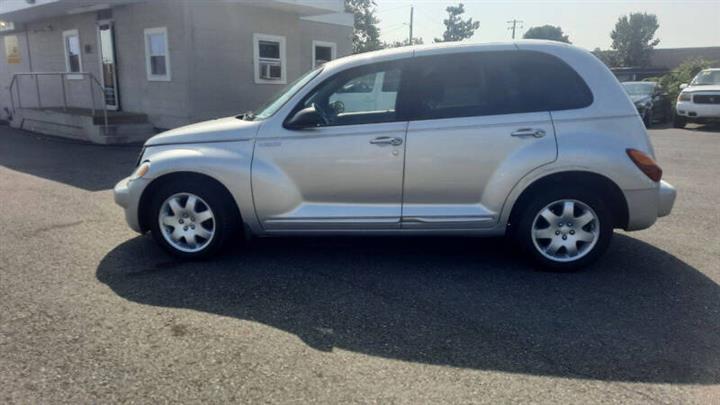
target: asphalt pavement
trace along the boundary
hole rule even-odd
[[[221,257],[207,262],[181,263],[164,254],[148,236],[139,236],[127,228],[121,210],[112,202],[112,185],[133,170],[139,146],[97,146],[45,137],[0,126],[0,403],[212,402],[277,403],[488,403],[511,402],[560,403],[718,403],[720,391],[720,127],[650,130],[651,138],[666,178],[680,192],[672,215],[645,232],[617,232],[608,252],[596,265],[576,274],[537,273],[500,239],[452,238],[296,238],[241,241]]]

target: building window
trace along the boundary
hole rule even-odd
[[[152,81],[171,81],[171,76],[170,63],[167,30],[165,26],[164,27],[144,29],[146,64],[147,80]]]
[[[331,42],[313,41],[312,46],[313,44],[312,56],[313,64],[313,68],[320,66],[336,58],[336,44]]]
[[[82,72],[82,61],[80,40],[78,30],[69,30],[62,33],[63,37],[65,56],[66,72],[71,73],[78,73]],[[68,75],[68,79],[81,79],[82,75]]]
[[[286,84],[286,46],[285,37],[262,34],[253,34],[255,78],[255,82],[262,84]]]

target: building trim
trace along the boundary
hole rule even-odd
[[[253,33],[253,53],[254,75],[254,80],[256,84],[287,84],[287,66],[286,37],[282,36],[258,33]],[[279,45],[279,58],[281,70],[281,75],[279,80],[270,80],[261,78],[260,71],[260,51],[259,47],[260,41],[266,41],[277,42]]]
[[[316,49],[318,46],[331,48],[331,60],[337,59],[337,45],[335,42],[331,42],[314,40],[312,42],[312,60],[313,68],[317,68],[316,61]]]
[[[168,41],[168,36],[167,27],[156,27],[154,28],[148,28],[144,29],[144,36],[143,34],[145,52],[146,72],[147,81],[163,81],[170,82],[172,77],[171,70],[170,51]],[[156,75],[152,74],[150,48],[148,39],[151,34],[163,34],[165,51],[165,60],[166,74],[162,75]]]
[[[67,73],[82,73],[83,71],[82,44],[78,29],[72,29],[70,30],[66,30],[62,32],[62,37],[63,43],[65,68]],[[78,58],[79,72],[71,72],[70,67],[70,63],[67,42],[67,38],[73,36],[78,37]],[[84,75],[74,75],[70,74],[65,76],[68,80],[82,80]]]

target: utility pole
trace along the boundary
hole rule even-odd
[[[516,33],[516,28],[518,24],[520,25],[520,29],[522,29],[523,28],[522,23],[523,25],[523,20],[512,19],[514,20],[507,21],[507,23],[512,25],[507,29],[512,31],[512,39],[515,39]]]
[[[412,45],[413,43],[413,18],[414,8],[411,4],[410,14],[409,33],[409,40],[408,45]]]

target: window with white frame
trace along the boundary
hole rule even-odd
[[[285,37],[263,34],[254,34],[253,38],[255,77],[255,83],[280,84],[286,84],[286,44]]]
[[[161,27],[157,28],[149,28],[144,30],[144,32],[147,79],[150,81],[170,81],[171,77],[170,62],[167,31],[166,27]]]
[[[82,72],[82,61],[80,40],[78,30],[70,30],[62,32],[63,37],[65,56],[66,72],[73,73],[77,73]],[[76,77],[69,76],[69,78],[74,78]]]
[[[313,63],[313,68],[320,66],[336,58],[336,44],[331,42],[317,41],[313,41],[312,57]]]

